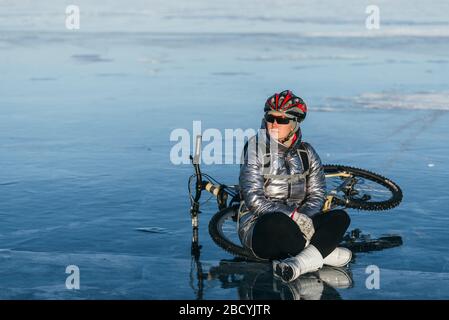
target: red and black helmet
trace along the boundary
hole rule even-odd
[[[276,93],[267,99],[264,110],[265,113],[271,111],[279,111],[283,112],[288,116],[294,119],[299,123],[305,119],[307,112],[307,107],[304,101],[299,97],[295,95],[289,90],[285,90],[280,93]]]

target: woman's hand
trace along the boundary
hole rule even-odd
[[[306,240],[310,241],[315,232],[315,231],[312,219],[306,215],[298,212],[296,209],[291,215],[291,217],[299,227],[304,236]]]

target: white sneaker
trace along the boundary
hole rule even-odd
[[[352,257],[352,253],[349,249],[341,247],[337,247],[337,248],[324,258],[324,265],[326,265],[336,267],[341,267],[346,265],[351,261]]]
[[[288,282],[292,281],[296,279],[302,274],[319,270],[323,265],[323,258],[317,248],[312,245],[309,245],[302,251],[297,255],[293,257],[287,258],[283,260],[273,260],[273,269],[274,275],[281,278],[284,282]]]

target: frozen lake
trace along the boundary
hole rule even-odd
[[[200,217],[201,273],[190,257],[191,229],[187,180],[193,171],[190,165],[174,165],[170,160],[170,133],[179,127],[192,131],[192,121],[202,120],[202,128],[258,129],[265,99],[274,92],[289,88],[304,98],[310,109],[302,128],[304,139],[313,145],[325,163],[357,166],[385,175],[399,184],[405,194],[401,206],[384,213],[349,212],[353,221],[349,229],[359,228],[373,235],[392,233],[400,235],[405,243],[400,247],[371,253],[359,253],[351,267],[353,285],[349,288],[324,289],[321,299],[449,299],[448,216],[444,205],[449,201],[449,151],[448,146],[449,128],[449,2],[433,1],[431,6],[417,1],[379,1],[381,29],[368,31],[365,27],[367,1],[256,1],[215,3],[203,0],[180,4],[173,1],[127,1],[126,6],[117,1],[77,1],[81,11],[80,30],[66,30],[64,22],[65,6],[54,0],[42,4],[34,1],[0,1],[0,299],[208,299],[289,298],[276,289],[266,265],[228,262],[232,257],[213,243],[207,231],[208,220],[217,210],[213,200],[203,206]],[[238,165],[205,165],[201,169],[226,184],[238,182]],[[380,267],[380,290],[367,290],[365,269],[372,264]],[[80,267],[80,290],[66,290],[67,265]],[[144,227],[152,232],[136,231]]]

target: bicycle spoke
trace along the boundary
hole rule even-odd
[[[327,182],[327,193],[344,199],[348,197],[355,200],[362,200],[366,202],[373,202],[384,201],[389,199],[392,193],[389,189],[369,180],[363,178],[351,176],[342,176],[337,175],[326,178]],[[369,196],[369,200],[364,199],[365,196]]]
[[[357,188],[359,187],[355,188],[359,191],[370,191],[370,192],[372,191],[382,193],[386,193],[391,194],[391,191],[387,190],[372,189],[366,188]]]
[[[224,221],[221,229],[224,237],[225,237],[230,241],[234,242],[239,241],[237,232],[236,228],[236,224],[232,219],[230,216],[229,218]]]

